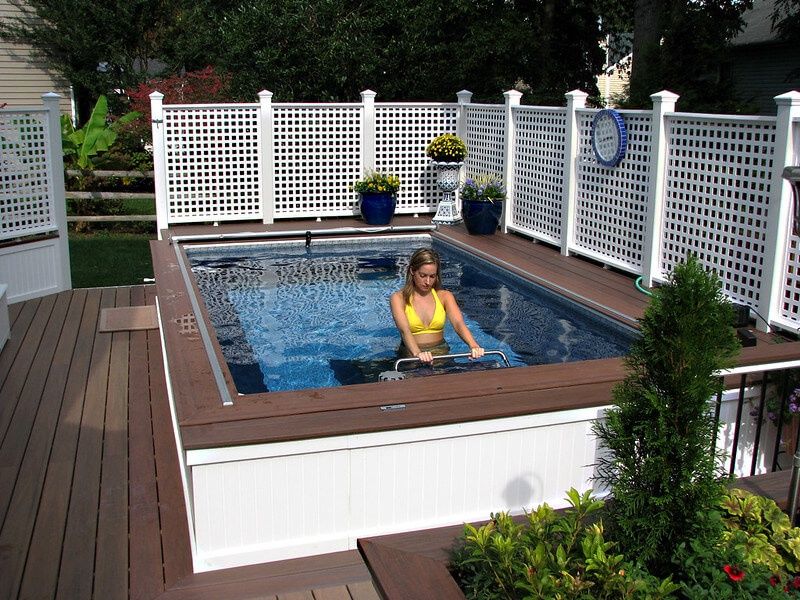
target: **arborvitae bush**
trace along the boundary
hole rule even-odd
[[[678,548],[698,538],[716,539],[720,530],[703,531],[718,520],[697,518],[698,514],[715,510],[725,489],[721,457],[711,449],[716,424],[710,402],[721,391],[722,381],[713,375],[716,370],[730,366],[740,349],[732,327],[732,309],[724,297],[717,276],[705,272],[695,256],[676,266],[667,283],[656,291],[641,321],[641,338],[635,343],[626,359],[628,375],[614,390],[614,402],[604,421],[595,423],[594,431],[607,451],[598,462],[596,478],[609,487],[613,497],[606,520],[613,538],[620,543],[626,555],[639,557],[654,574],[666,574],[673,569],[672,560]]]

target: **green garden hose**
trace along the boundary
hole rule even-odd
[[[653,296],[653,293],[649,290],[641,285],[641,284],[643,277],[641,276],[635,280],[635,285],[637,289],[641,292],[646,294],[649,296]]]

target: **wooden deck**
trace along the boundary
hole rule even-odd
[[[378,598],[377,588],[390,595],[390,584],[376,583],[358,550],[193,575],[188,527],[165,384],[160,341],[157,330],[101,332],[98,327],[103,308],[153,305],[156,292],[154,285],[70,291],[10,306],[12,336],[0,354],[0,600],[18,598],[236,599],[240,598],[365,600]],[[633,287],[631,278],[577,258],[564,258],[552,250],[510,235],[468,239],[477,249],[530,270],[548,284],[595,304],[597,309],[636,317],[646,301]],[[508,375],[495,399],[495,406],[513,413],[524,402],[541,402],[539,410],[550,410],[569,396],[554,389],[565,373],[557,366],[539,371],[533,383],[518,375]],[[780,359],[799,350],[794,344],[761,344],[745,360]],[[606,401],[612,380],[620,375],[612,369],[609,380],[587,387],[582,402]],[[374,574],[395,559],[366,542],[364,554],[372,554]],[[474,395],[469,375],[452,389],[454,395]],[[429,409],[424,395],[418,405],[423,418],[448,410],[440,405]],[[310,426],[326,433],[336,417],[324,416]],[[486,404],[479,396],[475,403],[460,405],[483,416]],[[231,427],[219,427],[221,443],[230,435],[241,433],[235,421]],[[768,480],[778,495],[786,489],[785,475]],[[468,238],[456,227],[444,233],[460,243]],[[569,373],[571,384],[580,385],[587,373]],[[288,421],[278,419],[266,430],[278,432]],[[253,415],[243,415],[259,426],[269,420]],[[422,535],[444,540],[450,533]],[[431,554],[441,560],[441,545]],[[281,224],[275,228],[297,228],[296,224]]]
[[[158,330],[98,332],[99,317],[103,308],[154,304],[155,286],[74,290],[10,306],[11,338],[0,354],[0,599],[23,598],[105,599],[122,598],[211,599],[264,598],[287,600],[374,600],[378,598],[366,566],[357,551],[347,552],[193,575],[188,528],[164,377]]]

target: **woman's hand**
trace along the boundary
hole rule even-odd
[[[432,363],[433,359],[432,353],[428,351],[421,351],[416,354],[416,357],[423,363]]]
[[[479,346],[475,346],[470,348],[471,359],[475,359],[479,358],[483,356],[485,352],[483,348]]]

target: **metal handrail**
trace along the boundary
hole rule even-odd
[[[456,354],[449,354],[433,356],[433,360],[460,358],[470,358],[472,353],[458,353]],[[496,350],[491,350],[489,351],[485,351],[483,356],[496,355],[500,357],[507,367],[511,366],[510,362],[507,357],[502,351]],[[402,358],[395,361],[394,366],[394,371],[398,371],[398,368],[401,364],[411,362],[418,362],[421,360],[417,357],[411,357],[407,358]]]

